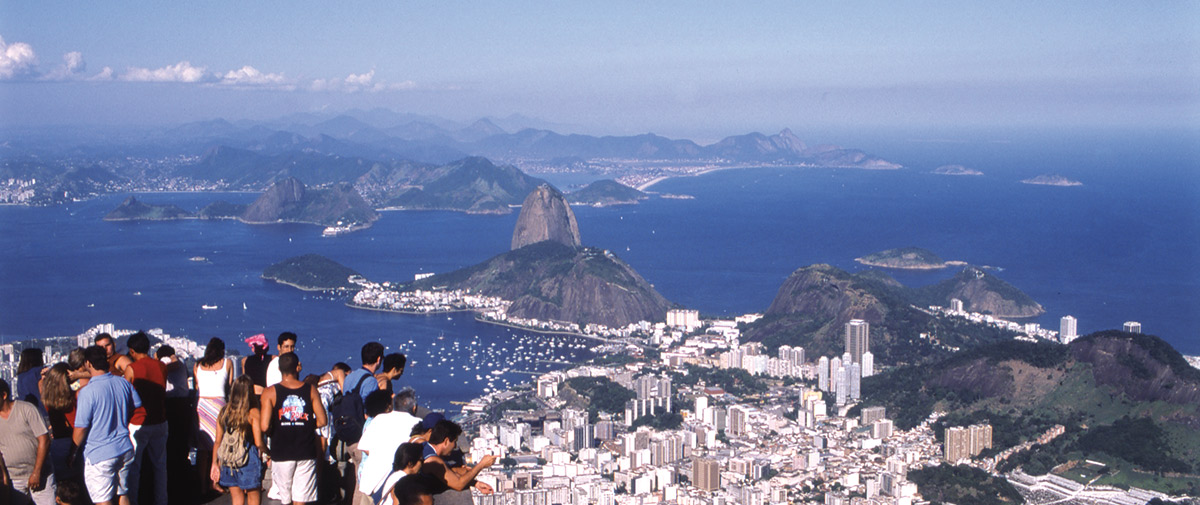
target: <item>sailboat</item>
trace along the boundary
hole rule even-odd
[[[247,307],[245,302],[243,302],[243,310],[247,310]]]

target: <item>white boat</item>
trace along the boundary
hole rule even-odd
[[[218,306],[214,305],[210,305],[204,304],[206,305],[202,305],[202,309],[205,310],[214,310],[218,308]]]
[[[243,310],[247,310],[247,307],[245,301],[243,304]]]

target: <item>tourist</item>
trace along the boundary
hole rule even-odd
[[[134,464],[128,481],[133,496],[140,496],[140,479],[143,467],[150,469],[153,498],[149,503],[156,505],[167,505],[167,460],[166,449],[168,434],[166,411],[166,396],[167,374],[166,365],[149,355],[150,349],[149,336],[140,331],[128,337],[127,346],[131,362],[125,369],[124,376],[133,385],[143,405],[136,410],[129,424],[134,446]]]
[[[24,401],[40,409],[43,407],[39,388],[39,384],[44,368],[43,350],[31,347],[21,351],[20,357],[16,374],[16,382],[17,390],[14,398]]]
[[[344,379],[342,397],[332,409],[331,414],[334,436],[343,448],[343,454],[349,456],[350,462],[346,464],[354,468],[343,468],[343,475],[349,477],[357,474],[357,470],[361,464],[361,455],[357,447],[366,418],[364,406],[365,399],[370,393],[379,389],[378,381],[374,377],[375,371],[380,368],[385,350],[383,346],[375,341],[363,345],[360,352],[363,367],[352,372]],[[357,490],[357,482],[347,482],[347,489]]]
[[[351,371],[350,367],[342,361],[334,364],[330,371],[327,372],[320,377],[317,385],[322,404],[328,413],[335,398],[340,395],[342,390],[344,379]],[[330,447],[332,443],[332,426],[328,424],[319,429],[319,433],[325,441],[326,447]]]
[[[267,385],[266,380],[268,366],[273,359],[272,355],[268,354],[269,344],[264,334],[257,334],[244,340],[250,347],[253,355],[241,358],[242,372],[253,380],[255,395],[260,395]]]
[[[195,422],[195,410],[192,406],[188,384],[188,372],[183,362],[179,360],[173,347],[164,344],[157,349],[155,356],[164,364],[167,374],[165,407],[168,430],[168,435],[166,444],[168,495],[168,500],[172,503],[179,503],[188,499],[191,494],[187,485],[193,472],[188,458]]]
[[[382,367],[375,375],[378,381],[378,386],[380,390],[393,391],[392,382],[396,380],[403,375],[407,361],[406,355],[399,353],[392,353],[386,355],[383,360]]]
[[[422,421],[417,425],[413,427],[410,436],[409,442],[425,444],[424,443],[428,442],[434,428],[438,423],[444,419],[444,415],[438,412],[430,412],[422,417]]]
[[[269,458],[260,424],[261,414],[254,401],[254,383],[250,377],[243,375],[235,380],[228,399],[218,418],[218,429],[215,442],[217,447],[209,476],[220,485],[229,489],[233,505],[242,505],[248,500],[253,505],[260,504],[263,469],[263,460]]]
[[[382,494],[385,479],[392,470],[394,456],[398,448],[407,441],[407,436],[421,420],[413,415],[416,405],[416,396],[412,389],[406,388],[391,398],[392,406],[391,411],[376,416],[365,429],[358,447],[363,453],[362,468],[360,472],[358,490],[365,495],[377,497]]]
[[[393,505],[397,502],[393,492],[396,484],[402,477],[419,473],[423,463],[422,458],[423,444],[405,442],[396,448],[392,461],[391,472],[383,482],[372,498],[377,505]]]
[[[367,395],[364,404],[366,419],[363,425],[363,434],[367,431],[378,417],[392,411],[392,395],[386,390],[376,390]],[[368,500],[369,491],[362,489],[360,484],[363,469],[370,460],[369,456],[360,446],[358,450],[360,456],[359,461],[355,466],[355,479],[354,503],[360,505],[369,505]]]
[[[70,375],[69,377],[72,381],[71,386],[72,390],[77,392],[88,383],[91,376],[85,366],[86,365],[85,348],[76,348],[68,353],[67,362],[70,369]]]
[[[81,482],[74,480],[57,482],[57,489],[54,497],[56,505],[92,505],[92,501],[88,495],[87,490]]]
[[[82,477],[80,468],[68,466],[68,460],[74,448],[72,439],[76,412],[76,393],[71,389],[70,368],[66,363],[57,363],[48,369],[41,383],[41,391],[43,403],[48,416],[51,435],[50,458],[56,481],[61,482]]]
[[[4,457],[12,492],[19,496],[26,496],[38,505],[49,505],[54,503],[55,481],[49,459],[50,443],[49,431],[38,408],[26,401],[14,400],[12,391],[8,382],[0,379],[0,452]],[[13,503],[16,499],[7,502]]]
[[[217,418],[225,402],[227,389],[232,382],[231,365],[225,357],[225,344],[220,338],[213,337],[209,342],[201,359],[194,367],[193,374],[198,395],[198,400],[196,409],[198,418],[197,445],[197,469],[202,493],[206,493],[215,483],[210,480],[208,469],[210,464],[217,427]]]
[[[298,378],[301,367],[298,357],[290,351],[277,357],[282,378],[279,383],[267,388],[262,395],[260,427],[268,428],[271,444],[271,471],[273,484],[277,489],[282,504],[314,502],[317,498],[316,479],[316,463],[319,456],[316,428],[326,424],[326,416],[315,387],[301,382]]]
[[[88,386],[79,391],[73,439],[77,447],[82,447],[84,463],[84,477],[91,499],[98,505],[111,505],[115,499],[128,504],[128,480],[134,457],[128,426],[134,410],[142,404],[131,383],[109,373],[109,361],[106,349],[93,345],[85,350],[86,368],[91,376]],[[78,450],[74,458],[78,462],[79,456]]]
[[[296,334],[292,332],[283,332],[277,338],[277,350],[280,355],[291,352],[295,352],[296,345],[298,338]],[[279,366],[278,359],[278,355],[268,363],[264,384],[264,387],[269,387],[280,382],[282,376]]]
[[[109,371],[115,375],[123,376],[125,368],[133,361],[126,355],[117,353],[114,339],[109,333],[100,333],[95,340],[95,344],[101,347],[105,350],[107,359],[109,363]]]
[[[457,439],[462,433],[462,428],[452,421],[440,420],[434,427],[423,449],[423,462],[422,473],[432,476],[445,486],[445,490],[436,494],[434,500],[438,503],[472,503],[468,488],[473,486],[485,495],[494,492],[489,484],[474,481],[480,471],[492,465],[497,457],[493,455],[485,455],[478,464],[470,467],[449,462],[446,459],[457,446]]]
[[[392,489],[389,500],[396,505],[432,505],[434,501],[434,491],[437,485],[431,477],[421,474],[410,474],[400,478]]]

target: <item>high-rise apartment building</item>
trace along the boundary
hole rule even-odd
[[[1069,343],[1077,337],[1077,320],[1072,316],[1068,315],[1061,318],[1059,335],[1062,343]]]
[[[720,465],[715,459],[699,458],[694,461],[693,466],[693,476],[692,481],[694,486],[705,491],[714,491],[720,489]]]
[[[861,376],[865,378],[874,375],[874,370],[873,353],[869,352],[863,352],[861,364]]]
[[[819,358],[817,363],[818,389],[826,392],[830,391],[830,361],[827,357],[823,356]]]
[[[862,354],[869,351],[869,324],[863,320],[855,319],[848,322],[845,329],[845,351],[851,355],[851,360],[855,363],[861,363]]]
[[[1140,323],[1135,321],[1128,321],[1123,324],[1123,331],[1130,333],[1142,334],[1142,327]]]
[[[988,424],[979,424],[966,427],[951,427],[946,429],[944,440],[944,459],[948,462],[953,462],[978,455],[982,450],[992,447],[992,427]]]

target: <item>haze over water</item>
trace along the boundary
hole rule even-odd
[[[1040,301],[1048,311],[1038,322],[1055,329],[1060,316],[1076,315],[1081,333],[1120,327],[1123,321],[1136,320],[1186,354],[1200,354],[1200,229],[1200,178],[1197,174],[1195,144],[1186,137],[1139,145],[1074,138],[983,144],[929,144],[898,142],[874,153],[910,167],[896,172],[817,168],[766,168],[725,171],[658,183],[652,190],[696,196],[693,200],[652,199],[634,207],[575,208],[584,243],[612,250],[635,268],[670,300],[706,314],[730,316],[765,310],[790,271],[814,263],[829,263],[852,272],[863,269],[853,258],[892,247],[923,246],[948,259],[998,267],[997,275]],[[303,225],[249,226],[235,221],[101,222],[125,195],[47,208],[0,207],[0,231],[10,246],[0,249],[0,333],[5,340],[75,334],[98,323],[113,322],[119,328],[160,328],[201,341],[219,335],[231,349],[243,349],[242,337],[291,330],[301,334],[300,352],[308,371],[322,371],[338,360],[356,366],[360,344],[375,339],[418,360],[401,382],[416,386],[435,406],[481,394],[491,369],[511,368],[501,379],[513,384],[530,377],[517,371],[542,371],[563,366],[539,361],[525,354],[558,338],[533,336],[475,322],[470,315],[414,316],[354,310],[343,306],[344,298],[302,292],[259,279],[263,267],[305,252],[326,255],[376,280],[409,280],[417,272],[444,272],[473,264],[507,250],[516,216],[476,216],[447,212],[389,212],[371,229],[335,238],[321,238],[319,227]],[[251,194],[145,194],[138,197],[152,203],[174,203],[193,210],[219,198],[246,202]],[[1041,173],[1058,173],[1085,183],[1080,188],[1022,185],[1018,180]],[[942,176],[926,173],[942,161],[965,160],[985,176]],[[888,272],[907,285],[923,285],[954,274],[949,270],[928,273]],[[563,346],[548,361],[582,359],[588,353]],[[453,378],[441,367],[458,366]]]

